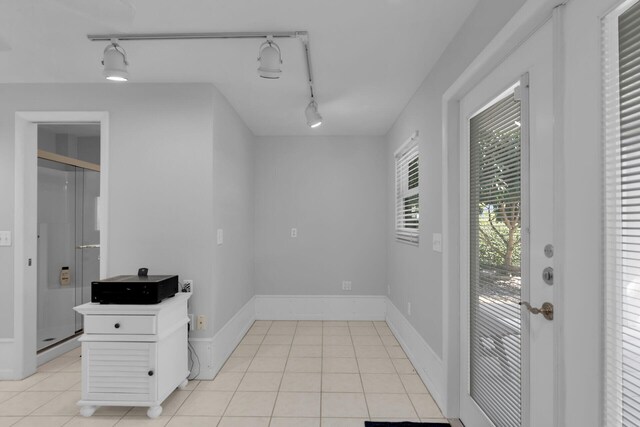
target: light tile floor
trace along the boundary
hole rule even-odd
[[[362,427],[364,420],[444,421],[439,409],[385,322],[357,321],[256,321],[213,381],[191,381],[186,391],[177,390],[164,402],[162,416],[152,421],[146,417],[144,408],[102,407],[90,418],[80,417],[76,403],[80,398],[80,350],[76,349],[40,367],[37,373],[23,381],[0,381],[0,426],[155,426],[282,427]]]

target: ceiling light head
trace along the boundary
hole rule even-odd
[[[321,116],[318,111],[318,106],[315,100],[312,100],[306,108],[305,113],[307,121],[308,126],[312,128],[319,127],[322,123],[323,120]]]
[[[127,67],[129,64],[127,60],[126,53],[122,47],[118,44],[116,39],[112,39],[110,44],[104,50],[102,63],[104,67],[103,72],[104,77],[108,80],[115,81],[128,81],[128,74]]]
[[[273,41],[271,36],[262,44],[259,49],[258,61],[259,61],[258,73],[260,77],[268,79],[280,79],[282,59],[280,49],[277,44]]]

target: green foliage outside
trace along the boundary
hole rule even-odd
[[[504,269],[508,271],[519,272],[521,259],[520,232],[520,226],[519,222],[512,231],[504,222],[499,220],[499,215],[495,212],[496,208],[489,205],[481,206],[481,212],[479,218],[479,248],[480,262],[485,268],[490,267]],[[509,238],[511,230],[512,235],[511,244]],[[506,255],[511,252],[510,258]]]

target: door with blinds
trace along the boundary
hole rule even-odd
[[[554,426],[555,388],[553,302],[553,81],[552,58],[553,27],[548,21],[461,100],[461,358],[461,419],[467,427]]]

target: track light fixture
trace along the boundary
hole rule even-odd
[[[313,98],[306,108],[305,113],[306,117],[308,126],[312,128],[315,128],[321,125],[323,120],[321,116],[318,111],[318,106],[315,100]]]
[[[279,46],[274,42],[272,36],[268,36],[266,41],[260,46],[259,51],[258,60],[259,62],[258,73],[260,77],[268,79],[276,79],[280,78],[280,74],[282,71],[280,67],[282,63],[283,63]]]
[[[129,64],[127,60],[126,53],[122,47],[117,43],[117,39],[111,39],[111,43],[104,49],[102,63],[104,67],[103,74],[106,79],[113,81],[128,81],[128,74],[127,67]]]

